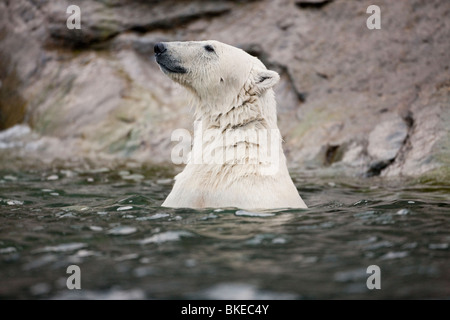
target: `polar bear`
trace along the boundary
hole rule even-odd
[[[258,210],[292,208],[308,208],[300,196],[289,174],[281,144],[282,139],[277,124],[276,103],[272,87],[279,81],[279,75],[275,72],[267,69],[260,60],[240,49],[217,41],[162,42],[155,44],[154,49],[156,60],[162,71],[171,79],[185,87],[192,94],[195,107],[195,121],[196,127],[192,151],[183,171],[176,176],[173,189],[162,205],[163,207],[214,208],[233,207],[248,210]]]

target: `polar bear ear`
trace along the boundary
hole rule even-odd
[[[280,77],[277,72],[270,70],[258,70],[255,75],[255,85],[259,92],[262,93],[267,90],[271,88],[276,84],[277,84],[280,78]]]

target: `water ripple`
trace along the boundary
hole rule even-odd
[[[345,179],[296,176],[295,181],[300,193],[310,208],[255,212],[234,208],[202,209],[164,208],[160,205],[172,188],[174,174],[158,169],[132,166],[91,168],[87,166],[42,170],[16,171],[0,170],[0,273],[3,277],[0,298],[79,299],[141,298],[172,299],[200,298],[299,299],[396,298],[400,299],[445,298],[449,296],[449,283],[446,277],[450,259],[450,198],[448,185],[377,179]],[[75,263],[81,267],[82,282],[90,285],[79,292],[68,291],[66,267]],[[379,265],[382,273],[382,290],[370,291],[366,286],[368,265]]]

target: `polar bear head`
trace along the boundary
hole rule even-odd
[[[260,60],[240,49],[217,41],[210,40],[206,41],[170,42],[158,42],[154,47],[156,60],[163,72],[173,80],[181,84],[194,94],[204,105],[212,106],[217,105],[229,105],[233,104],[237,96],[241,94],[243,90],[250,91],[254,94],[262,95],[273,87],[279,81],[279,75],[275,72],[267,69]]]

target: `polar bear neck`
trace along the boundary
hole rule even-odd
[[[243,171],[249,173],[260,174],[261,168],[270,165],[274,156],[278,165],[286,163],[281,146],[281,136],[277,126],[275,97],[272,89],[267,90],[261,94],[250,88],[244,88],[233,104],[226,106],[203,106],[197,109],[196,125],[202,126],[195,130],[193,149],[196,157],[201,156],[203,163],[219,165],[210,167],[211,168],[217,167],[217,175],[225,169],[223,165],[232,167],[238,164],[252,164]]]
[[[199,102],[195,111],[196,121],[202,121],[204,130],[217,129],[224,131],[231,129],[251,127],[253,126],[259,129],[277,129],[276,103],[273,90],[270,89],[261,94],[254,90],[251,83],[243,87],[241,91],[230,104],[225,105],[221,104],[211,104],[207,102]]]

